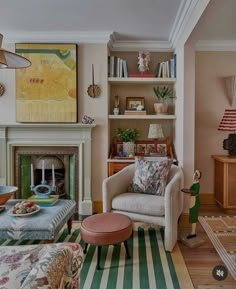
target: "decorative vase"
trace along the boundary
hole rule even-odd
[[[168,104],[166,103],[154,103],[154,110],[156,114],[167,114],[168,108]]]
[[[135,152],[134,146],[134,142],[123,142],[123,150],[127,155],[128,156],[134,156]]]
[[[114,107],[113,111],[114,115],[119,115],[119,107]]]

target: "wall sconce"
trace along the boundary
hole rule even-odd
[[[94,98],[100,95],[101,91],[101,90],[99,86],[95,84],[94,79],[94,64],[92,64],[92,84],[88,87],[87,92],[90,97]]]
[[[235,102],[236,100],[236,76],[229,76],[231,77],[226,77],[225,79],[227,95],[229,99],[231,107]]]
[[[5,87],[1,82],[0,84],[0,96],[2,96],[5,92]]]
[[[219,125],[218,130],[222,131],[233,132],[229,134],[228,139],[225,139],[223,142],[223,148],[228,151],[229,156],[236,156],[236,113],[236,109],[226,109]]]

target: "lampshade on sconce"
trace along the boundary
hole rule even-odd
[[[150,124],[149,127],[148,138],[151,139],[162,139],[164,138],[163,129],[162,131],[162,126],[159,124]]]
[[[236,109],[226,109],[219,125],[218,130],[223,131],[232,132],[234,132],[229,134],[228,139],[225,139],[223,142],[223,148],[228,151],[229,156],[236,156],[236,133],[235,135],[236,129]]]
[[[225,78],[226,84],[227,95],[229,99],[231,107],[235,102],[236,104],[236,76],[230,76]]]
[[[25,68],[31,65],[31,62],[26,58],[14,53],[1,48],[3,36],[4,35],[0,34],[0,69],[7,68],[14,68],[12,69],[21,68]]]

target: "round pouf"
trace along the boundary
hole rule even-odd
[[[131,236],[132,232],[132,221],[126,216],[121,214],[115,213],[103,213],[99,214],[93,215],[89,217],[82,221],[81,228],[81,237],[85,243],[84,253],[86,253],[87,247],[88,244],[92,244],[98,246],[98,252],[97,269],[100,269],[100,264],[101,246],[106,245],[111,245],[123,242],[125,246],[127,257],[129,257],[128,247],[126,240]]]

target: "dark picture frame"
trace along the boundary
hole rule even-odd
[[[144,102],[145,104],[144,97],[126,97],[126,110],[136,110],[137,106],[142,105],[144,108]]]

